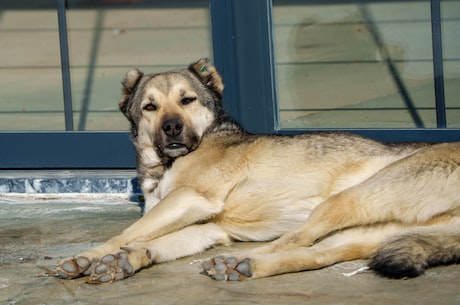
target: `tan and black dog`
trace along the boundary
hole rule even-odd
[[[398,144],[388,145],[355,135],[343,133],[315,133],[292,136],[251,135],[247,133],[228,117],[221,103],[224,85],[216,69],[204,58],[182,70],[146,75],[137,70],[128,71],[124,80],[120,108],[131,124],[131,134],[137,153],[138,173],[146,200],[145,215],[121,233],[100,246],[59,262],[56,270],[60,278],[74,278],[87,275],[92,282],[110,282],[125,278],[146,267],[197,253],[216,245],[227,245],[234,241],[265,241],[270,242],[241,255],[220,256],[203,263],[204,272],[216,280],[235,280],[264,277],[284,273],[322,268],[338,262],[364,258],[370,258],[370,268],[383,275],[395,278],[419,276],[430,266],[460,262],[460,143],[429,144]]]

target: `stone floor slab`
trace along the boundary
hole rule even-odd
[[[256,243],[237,243],[229,248],[219,247],[197,255],[145,269],[134,276],[114,284],[96,285],[87,284],[84,278],[73,280],[60,280],[48,274],[58,260],[99,244],[120,231],[140,217],[141,210],[135,202],[62,202],[25,203],[5,201],[0,198],[0,304],[164,304],[364,304],[460,304],[460,291],[458,283],[460,276],[460,265],[434,268],[421,277],[408,280],[389,280],[366,272],[349,277],[342,275],[365,265],[365,261],[347,262],[320,270],[282,275],[263,279],[238,282],[216,282],[201,274],[199,261],[230,250],[254,247]]]

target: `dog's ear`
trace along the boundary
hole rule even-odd
[[[193,74],[197,75],[204,85],[206,86],[217,95],[218,98],[221,99],[223,94],[224,86],[222,79],[217,70],[214,66],[210,64],[208,58],[203,58],[193,63],[189,66],[188,70],[192,72]]]
[[[122,113],[126,115],[127,115],[128,106],[130,99],[130,97],[134,90],[137,86],[139,82],[143,75],[143,73],[137,69],[132,69],[127,72],[123,81],[122,82],[121,98],[119,102],[119,108]]]

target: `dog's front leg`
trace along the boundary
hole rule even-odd
[[[63,259],[57,264],[56,269],[60,278],[74,278],[93,273],[94,269],[98,263],[103,258],[110,254],[118,252],[121,247],[125,247],[134,242],[148,242],[169,233],[177,231],[192,224],[208,219],[222,211],[224,203],[218,200],[210,200],[194,190],[193,188],[184,187],[174,191],[167,196],[156,206],[145,215],[125,230],[119,235],[111,239],[102,245],[79,254],[72,258]]]
[[[125,278],[132,275],[137,271],[156,263],[160,263],[174,260],[178,258],[195,254],[217,245],[229,245],[231,241],[227,233],[218,225],[214,223],[204,223],[206,224],[192,225],[150,241],[140,242],[134,242],[122,248],[116,252],[108,254],[101,259],[93,269],[92,273],[89,278],[91,283],[104,283],[111,282]]]

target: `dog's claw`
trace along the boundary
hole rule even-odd
[[[220,281],[236,281],[251,277],[252,275],[250,262],[250,258],[246,258],[240,261],[235,257],[225,257],[219,256],[209,260],[202,262],[202,267],[205,273],[209,276],[215,280]]]

